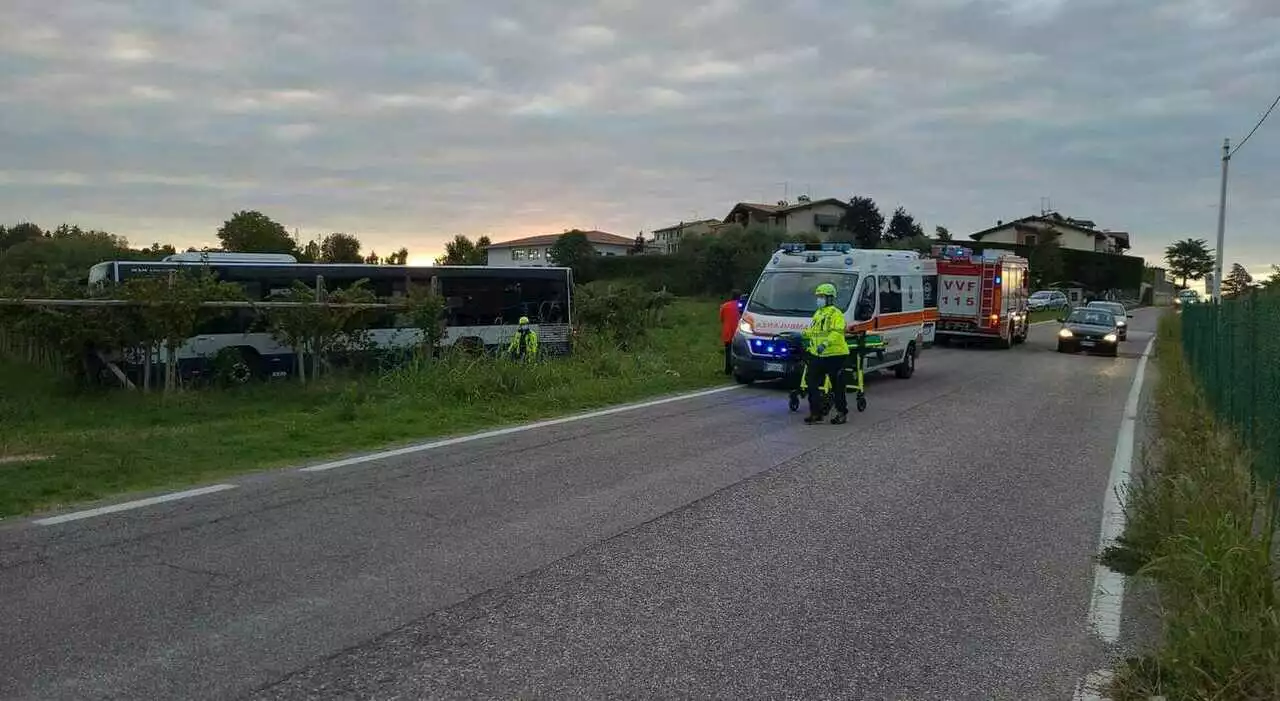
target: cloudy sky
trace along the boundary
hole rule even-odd
[[[902,203],[930,228],[940,223],[961,234],[1039,211],[1042,196],[1063,213],[1134,233],[1135,254],[1158,257],[1168,241],[1189,236],[1214,239],[1221,139],[1243,137],[1280,90],[1280,2],[1269,0],[564,0],[542,3],[508,0],[3,0],[0,11],[0,220],[78,223],[126,235],[135,245],[160,240],[188,246],[212,242],[217,225],[238,209],[259,209],[306,236],[349,230],[380,252],[407,245],[415,261],[429,259],[455,233],[506,238],[581,226],[630,235],[687,218],[723,217],[736,202],[867,194],[888,211]],[[1230,183],[1227,258],[1261,271],[1280,260],[1280,119],[1278,114],[1235,156]]]

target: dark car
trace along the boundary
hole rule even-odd
[[[1100,353],[1114,357],[1118,356],[1119,337],[1118,320],[1111,311],[1087,307],[1074,310],[1067,316],[1058,320],[1063,324],[1058,333],[1057,351],[1065,353],[1074,353],[1082,351]]]
[[[1122,303],[1107,301],[1093,301],[1088,304],[1086,308],[1091,309],[1099,309],[1112,312],[1117,317],[1117,323],[1119,340],[1123,342],[1127,340],[1127,319],[1133,318],[1133,315],[1128,313],[1127,309]]]

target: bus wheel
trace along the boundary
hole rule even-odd
[[[238,355],[227,369],[226,375],[229,382],[235,385],[247,384],[253,380],[263,375],[263,366],[262,359],[254,349],[248,348],[238,348]]]
[[[900,379],[909,379],[914,375],[916,363],[916,347],[914,341],[908,345],[903,361],[893,368],[896,377]]]

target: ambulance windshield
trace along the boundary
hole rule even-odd
[[[746,311],[768,315],[799,316],[811,316],[815,310],[815,290],[820,284],[830,283],[836,286],[836,306],[842,310],[848,309],[859,277],[856,273],[843,273],[827,271],[817,271],[780,270],[764,272],[750,295]]]

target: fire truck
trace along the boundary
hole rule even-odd
[[[939,245],[932,248],[932,257],[937,259],[939,320],[936,327],[936,342],[940,345],[959,339],[994,341],[1000,348],[1007,349],[1026,340],[1029,330],[1027,303],[1029,292],[1029,264],[1027,259],[1004,250],[987,250],[977,253],[961,245]]]

